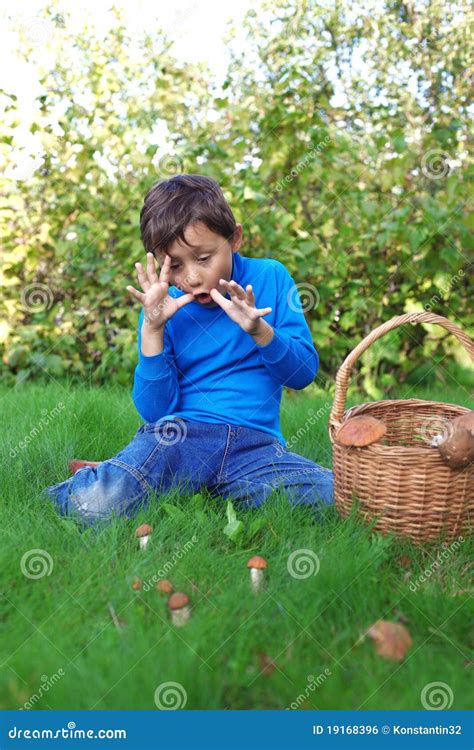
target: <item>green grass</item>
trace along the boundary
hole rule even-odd
[[[39,499],[42,488],[68,477],[67,463],[73,456],[101,460],[116,454],[134,435],[140,421],[126,389],[86,389],[57,384],[0,391],[4,433],[1,470],[1,670],[0,709],[15,709],[30,701],[39,709],[155,709],[155,688],[168,681],[180,683],[187,693],[186,709],[284,709],[292,704],[302,709],[421,709],[420,692],[429,682],[445,682],[454,695],[452,709],[468,709],[472,682],[469,674],[471,609],[466,579],[473,548],[468,539],[415,593],[409,587],[442,548],[438,542],[423,547],[372,532],[354,516],[343,522],[332,507],[318,517],[310,508],[290,508],[283,493],[257,511],[237,511],[245,529],[243,547],[237,547],[222,533],[226,523],[225,500],[190,498],[171,493],[164,499],[177,510],[156,501],[134,519],[119,519],[97,532],[60,517],[49,503]],[[181,629],[169,626],[166,602],[153,587],[148,591],[132,591],[133,576],[151,580],[165,565],[176,589],[188,592],[194,608],[190,622]],[[358,638],[378,618],[405,623],[414,641],[404,662],[388,662],[376,654],[372,640]],[[332,466],[327,413],[290,448],[326,466]],[[283,398],[282,427],[287,440],[297,433],[311,409],[322,408],[329,398],[301,395]],[[311,549],[321,561],[318,574],[298,581],[288,573],[287,557],[297,549]],[[23,554],[32,549],[46,550],[53,562],[52,574],[33,580],[23,576],[20,565]],[[251,594],[246,561],[257,552],[269,560],[268,586],[256,597]],[[438,391],[412,390],[410,396],[474,406],[463,388]],[[59,401],[65,406],[13,459],[11,452]],[[140,553],[133,537],[135,527],[145,520],[155,527],[149,547]],[[108,608],[109,602],[125,626],[115,627]],[[400,560],[404,555],[412,561],[407,569]]]

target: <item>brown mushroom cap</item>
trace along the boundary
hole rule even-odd
[[[453,422],[453,429],[460,428],[466,430],[474,438],[474,409],[468,412],[457,417]]]
[[[266,569],[268,564],[267,565],[267,561],[262,557],[257,555],[249,559],[247,563],[247,567],[249,568],[262,569]]]
[[[334,438],[341,444],[347,446],[362,447],[367,446],[381,439],[387,433],[387,427],[384,422],[371,416],[359,415],[349,419],[341,426]]]
[[[168,607],[172,610],[177,610],[181,609],[189,603],[189,597],[185,593],[181,592],[174,592],[170,597],[168,601]]]
[[[151,534],[153,530],[152,526],[147,524],[143,524],[137,528],[135,532],[135,536],[138,537],[146,536]]]
[[[169,594],[173,591],[173,586],[171,582],[169,580],[163,579],[164,580],[159,580],[156,584],[156,588],[160,593]]]
[[[450,423],[450,428],[448,436],[437,446],[441,456],[445,463],[452,468],[465,468],[469,463],[474,462],[474,410],[459,416]]]
[[[132,583],[132,588],[135,590],[140,590],[142,587],[142,580],[138,577],[134,577],[134,579]]]

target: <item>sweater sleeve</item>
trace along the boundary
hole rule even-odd
[[[138,356],[139,360],[135,370],[132,396],[135,407],[142,418],[148,422],[154,422],[171,415],[178,405],[180,395],[177,370],[175,362],[172,343],[167,323],[164,332],[164,348],[162,353],[151,356],[144,355],[141,351],[141,329],[143,324],[144,314],[142,309],[138,325]]]
[[[258,348],[262,359],[274,378],[282,385],[295,389],[303,389],[313,381],[319,368],[319,357],[313,343],[310,331],[305,319],[297,286],[285,266],[276,260],[276,311],[273,339],[266,345]]]

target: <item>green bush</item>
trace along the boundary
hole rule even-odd
[[[42,163],[30,179],[12,171],[20,117],[15,95],[1,92],[4,112],[0,134],[0,160],[7,171],[1,178],[0,228],[2,245],[0,348],[7,382],[67,376],[77,381],[130,383],[136,358],[136,327],[139,311],[124,288],[135,281],[134,263],[145,255],[139,237],[139,214],[145,193],[158,179],[183,171],[205,173],[219,180],[245,233],[244,255],[275,257],[285,263],[298,284],[321,363],[317,384],[331,387],[337,369],[353,347],[375,327],[395,315],[426,309],[451,319],[473,333],[472,218],[468,211],[472,158],[467,155],[470,136],[468,54],[469,4],[438,2],[426,6],[389,2],[370,11],[345,0],[330,9],[301,0],[291,3],[280,1],[248,13],[244,22],[249,46],[245,58],[233,52],[222,91],[202,66],[178,64],[161,32],[143,35],[138,56],[118,10],[116,26],[101,40],[88,28],[73,36],[65,18],[46,9],[43,15],[54,31],[55,64],[40,74],[42,91],[30,130],[42,144]],[[365,353],[354,381],[373,398],[388,393],[398,382],[443,382],[448,362],[460,381],[472,361],[455,339],[436,325],[399,328]],[[24,38],[20,53],[33,60],[35,51]]]

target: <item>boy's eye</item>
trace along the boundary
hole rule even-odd
[[[201,262],[202,261],[207,261],[210,257],[211,256],[207,256],[197,259]],[[176,265],[171,265],[170,268],[173,269],[179,268],[179,265],[174,264]]]

